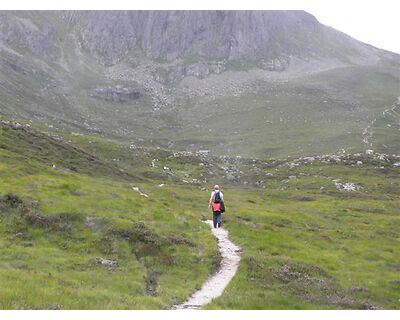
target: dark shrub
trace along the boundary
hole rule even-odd
[[[0,210],[6,208],[17,208],[21,206],[22,206],[23,202],[17,195],[10,193],[0,197]]]

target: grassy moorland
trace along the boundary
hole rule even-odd
[[[1,284],[0,309],[128,309],[163,309],[183,300],[203,282],[216,266],[216,245],[206,226],[199,221],[199,209],[188,207],[191,192],[178,186],[161,188],[144,182],[139,185],[150,197],[145,197],[134,191],[131,178],[95,159],[87,158],[85,153],[69,153],[69,157],[62,158],[66,144],[56,144],[51,140],[41,140],[42,136],[33,136],[31,132],[1,126],[0,207],[0,279]],[[107,267],[96,262],[98,257],[117,261],[116,267]],[[75,165],[71,170],[72,159]]]
[[[364,309],[370,308],[399,309],[399,288],[400,190],[399,169],[394,166],[395,158],[379,159],[374,155],[349,156],[342,161],[296,162],[292,160],[223,159],[193,156],[174,156],[172,152],[159,149],[135,149],[96,137],[63,135],[64,139],[55,139],[34,129],[18,129],[5,125],[0,125],[0,280],[2,287],[0,294],[0,309],[163,309],[185,300],[215,269],[218,259],[215,242],[208,229],[199,219],[207,217],[208,186],[214,182],[223,181],[227,207],[224,223],[234,242],[242,247],[243,253],[238,273],[222,295],[206,307],[213,309]],[[338,190],[334,182],[353,182],[361,188],[355,191]],[[98,257],[117,261],[116,267],[107,267],[97,262]],[[144,197],[131,188],[137,186],[150,197]],[[225,176],[226,170],[237,176],[232,180]]]
[[[303,176],[288,181],[286,190],[273,189],[259,190],[226,190],[226,196],[229,200],[229,212],[225,219],[233,241],[242,247],[244,251],[238,274],[233,280],[223,296],[217,299],[207,307],[215,309],[369,309],[377,308],[392,309],[400,309],[399,243],[400,237],[400,191],[399,170],[389,169],[383,172],[372,168],[348,168],[344,166],[316,165],[296,168],[297,172],[322,172],[341,179],[356,182],[362,186],[363,190],[351,192],[335,190],[333,183],[327,179]]]

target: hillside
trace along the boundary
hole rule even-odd
[[[160,146],[174,149],[196,151],[206,149],[217,155],[268,156],[307,155],[311,153],[331,153],[343,149],[353,152],[365,150],[362,134],[365,128],[386,109],[396,103],[399,92],[400,64],[399,55],[374,48],[320,23],[310,14],[300,11],[200,11],[62,12],[0,12],[0,113],[8,117],[23,118],[73,132],[92,133],[141,146]],[[398,145],[393,143],[397,134],[396,128],[376,147],[382,149],[383,144],[398,153]]]
[[[114,166],[108,165],[79,148],[60,140],[56,141],[47,135],[25,126],[2,123],[0,127],[0,249],[2,258],[0,264],[1,293],[0,309],[164,309],[183,300],[202,283],[218,262],[212,237],[199,220],[197,212],[183,212],[179,202],[187,203],[187,190],[178,186],[165,190],[141,181],[140,187],[151,194],[150,199],[143,196],[133,189],[137,186],[130,177]],[[178,278],[185,281],[177,283]]]
[[[224,189],[228,210],[223,221],[232,238],[244,250],[238,272],[224,294],[205,308],[230,309],[398,309],[398,287],[399,283],[397,242],[400,234],[399,216],[400,196],[399,174],[400,158],[383,154],[342,154],[293,159],[267,160],[228,158],[221,159],[210,156],[175,153],[160,149],[133,149],[128,145],[89,136],[73,136],[60,132],[56,140],[53,133],[46,133],[25,125],[2,121],[0,128],[0,253],[1,309],[166,309],[184,301],[212,274],[219,262],[215,242],[208,229],[200,220],[208,217],[206,206],[209,194],[207,187],[225,172]]]
[[[400,238],[400,55],[372,47],[318,22],[316,18],[304,11],[0,11],[0,309],[171,309],[191,303],[190,295],[199,290],[224,262],[225,256],[219,251],[222,240],[237,254],[226,289],[210,303],[196,303],[191,307],[209,309],[399,309],[400,272],[398,243]],[[221,237],[218,244],[204,221],[212,217],[207,206],[212,184],[221,184],[226,204],[222,228],[212,231]]]

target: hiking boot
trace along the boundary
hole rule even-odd
[[[222,227],[221,226],[221,223],[218,223],[218,228]]]

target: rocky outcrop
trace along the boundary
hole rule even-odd
[[[29,50],[38,55],[45,55],[54,57],[57,56],[56,39],[55,27],[44,19],[30,19],[23,15],[20,16],[19,13],[10,14],[6,11],[0,11],[0,44],[5,43],[24,52],[24,51]]]
[[[262,69],[272,71],[283,71],[289,67],[290,61],[290,57],[286,56],[282,56],[280,57],[267,60],[263,59],[260,59],[258,66]]]
[[[187,65],[183,63],[178,63],[163,67],[159,67],[153,72],[153,76],[154,80],[160,83],[165,84],[177,83],[187,76],[191,76],[202,79],[206,77],[211,74],[219,74],[226,70],[226,59],[221,61],[199,61],[195,63]]]
[[[100,62],[106,65],[112,65],[122,60],[130,50],[136,47],[140,48],[148,58],[171,61],[177,58],[185,58],[192,59],[198,57],[221,60],[254,60],[264,59],[266,69],[278,70],[284,68],[289,61],[286,57],[291,55],[300,56],[317,56],[323,54],[329,56],[329,52],[326,48],[331,42],[340,43],[346,46],[350,45],[356,54],[357,46],[336,34],[337,32],[320,24],[314,16],[303,11],[107,11],[81,12],[78,20],[75,14],[65,14],[67,20],[73,17],[80,24],[79,31],[84,47],[97,57]]]
[[[79,43],[77,51],[89,52],[97,61],[106,66],[116,65],[128,57],[140,55],[154,61],[165,62],[183,59],[187,74],[202,77],[209,73],[221,73],[221,61],[237,61],[256,62],[260,68],[273,71],[286,70],[292,61],[291,57],[336,59],[346,61],[366,60],[377,57],[374,49],[318,22],[314,16],[303,11],[208,11],[73,11],[51,12],[38,11],[34,12],[0,12],[0,49],[2,43],[18,49],[23,55],[25,48],[39,55],[49,55],[59,59],[63,57],[64,44]]]
[[[91,97],[107,101],[123,103],[132,100],[138,99],[142,97],[142,93],[137,90],[118,86],[116,87],[96,88],[91,91],[90,94]]]

